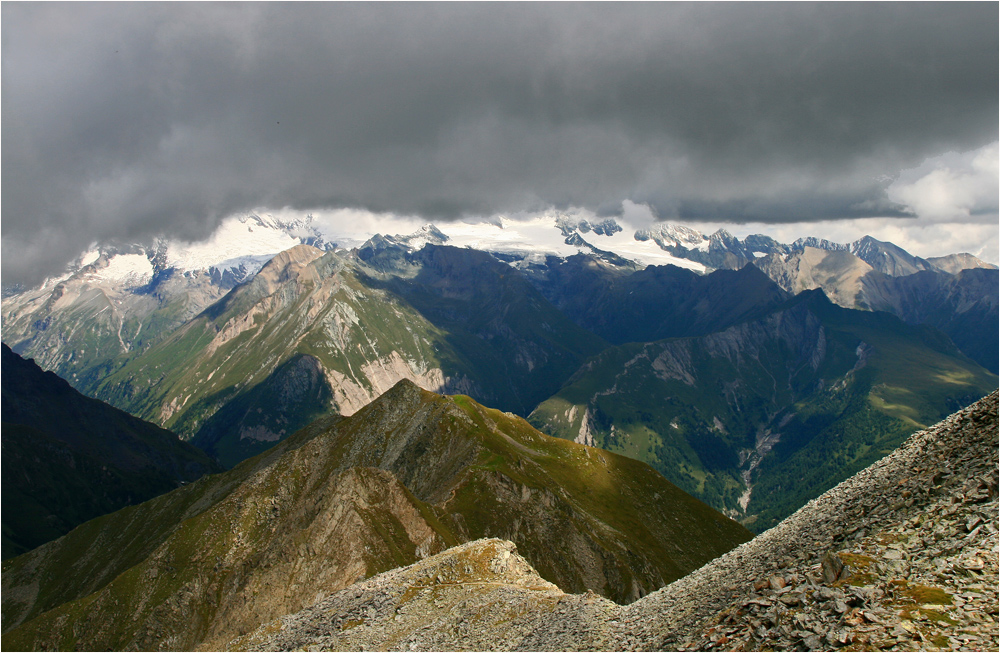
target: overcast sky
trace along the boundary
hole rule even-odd
[[[607,215],[620,214],[624,201],[647,206],[657,219],[695,224],[814,225],[827,231],[865,224],[900,232],[919,246],[942,247],[941,234],[950,234],[954,245],[997,262],[998,4],[987,3],[711,4],[260,4],[2,3],[2,246],[4,282],[34,282],[61,269],[91,242],[116,238],[137,241],[157,234],[192,239],[207,235],[224,216],[252,209],[356,208],[438,221],[572,207]]]

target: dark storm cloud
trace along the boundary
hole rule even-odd
[[[907,208],[889,201],[884,190],[893,176],[931,156],[978,147],[997,139],[997,7],[996,3],[781,5],[737,4],[513,4],[97,4],[4,3],[2,10],[3,268],[5,282],[53,272],[94,239],[140,239],[159,233],[190,238],[205,235],[225,214],[257,207],[354,207],[440,219],[569,205],[614,213],[624,199],[649,204],[661,218],[774,221],[911,214]]]

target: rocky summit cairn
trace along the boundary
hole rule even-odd
[[[997,392],[912,437],[898,450],[817,498],[776,527],[666,587],[624,608],[593,594],[568,595],[541,579],[508,541],[481,540],[455,547],[411,566],[391,571],[345,589],[304,611],[280,619],[230,643],[230,648],[257,650],[513,650],[969,650],[997,650],[1000,643],[998,628],[998,399]]]

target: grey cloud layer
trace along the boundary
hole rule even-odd
[[[255,207],[355,207],[442,219],[567,205],[614,213],[625,199],[649,204],[661,218],[778,221],[910,214],[884,193],[892,176],[942,152],[975,148],[997,139],[997,5],[992,3],[803,5],[663,5],[187,4],[3,4],[3,270],[5,281],[52,272],[93,239],[146,237],[160,232],[191,238],[206,234],[225,214]]]

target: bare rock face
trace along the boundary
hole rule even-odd
[[[780,253],[770,254],[754,261],[754,265],[761,269],[782,288],[792,293],[821,288],[834,303],[849,308],[855,308],[862,290],[862,278],[873,270],[872,266],[845,250],[825,250],[807,246],[801,250],[789,255]]]
[[[346,589],[309,610],[280,619],[227,646],[237,650],[825,650],[883,650],[946,649],[997,650],[1000,639],[997,623],[998,579],[997,555],[998,397],[996,392],[910,439],[898,450],[806,505],[776,527],[657,592],[624,607],[590,595],[567,595],[540,580],[507,543],[494,540],[473,542]]]

